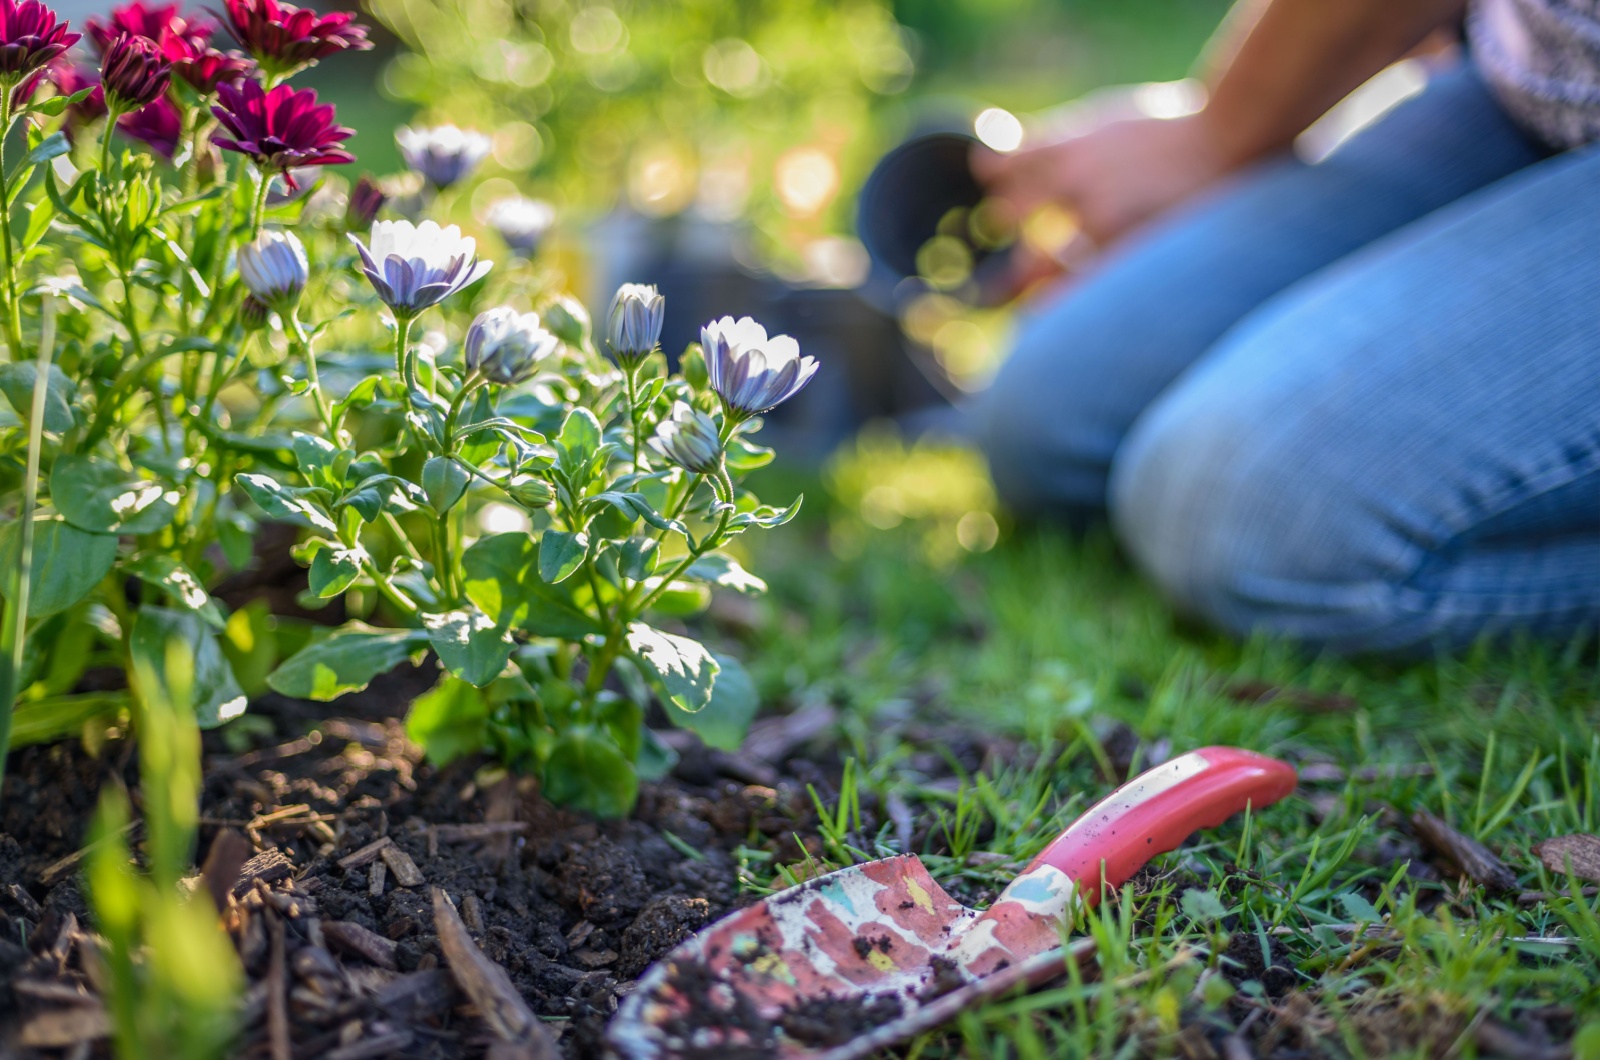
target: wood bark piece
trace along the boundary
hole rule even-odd
[[[1553,874],[1564,877],[1568,874],[1570,864],[1571,873],[1581,879],[1600,883],[1600,836],[1577,833],[1548,838],[1534,845],[1533,852]]]
[[[392,844],[380,850],[380,855],[394,876],[397,886],[412,888],[421,886],[426,882],[423,874],[409,854],[399,847]]]
[[[396,970],[398,966],[396,959],[397,943],[355,923],[344,921],[330,921],[322,924],[322,933],[331,948],[358,957],[381,968]]]
[[[29,1048],[65,1048],[107,1037],[111,1034],[111,1020],[104,1006],[97,1002],[89,1005],[75,1005],[68,1008],[49,1010],[35,1015],[24,1024],[19,1035],[19,1044]]]
[[[288,878],[293,872],[293,862],[276,847],[269,847],[245,861],[241,866],[233,891],[234,897],[241,897],[258,882],[268,884]]]
[[[387,865],[380,860],[373,863],[369,872],[369,896],[378,897],[383,895],[387,874]]]
[[[225,912],[245,864],[251,859],[251,843],[240,833],[232,829],[224,829],[219,832],[208,850],[201,872],[201,885],[210,896],[219,914]]]
[[[1492,891],[1508,891],[1517,888],[1517,877],[1505,863],[1484,845],[1460,832],[1438,817],[1424,809],[1419,809],[1412,815],[1411,822],[1418,836],[1429,849],[1449,862],[1464,876]]]
[[[363,866],[372,862],[380,856],[383,850],[393,845],[393,839],[385,836],[369,843],[339,860],[338,864],[346,871]]]
[[[522,821],[491,821],[457,824],[442,824],[431,826],[431,832],[439,842],[456,842],[479,841],[504,835],[521,833],[527,830],[528,824]]]
[[[414,972],[399,976],[375,992],[372,1002],[392,1019],[402,1021],[424,1022],[438,1017],[449,1010],[454,992],[449,975],[440,969]]]
[[[267,1023],[271,1060],[292,1060],[288,1013],[288,991],[285,948],[285,934],[282,920],[269,910],[264,910],[268,925],[269,943],[269,962],[267,986]]]
[[[473,1002],[493,1033],[503,1041],[531,1047],[530,1055],[540,1059],[558,1057],[555,1042],[516,990],[505,970],[482,953],[471,939],[454,906],[441,888],[435,887],[432,891],[435,927],[441,951],[457,984]]]
[[[21,883],[11,883],[7,889],[7,893],[15,904],[22,910],[24,915],[37,923],[43,916],[43,909]]]

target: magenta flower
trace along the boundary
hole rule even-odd
[[[265,172],[280,173],[291,190],[298,187],[291,170],[304,166],[353,163],[354,156],[337,145],[354,134],[353,130],[334,124],[334,107],[330,104],[318,104],[315,90],[295,90],[283,84],[267,92],[259,82],[250,78],[239,85],[222,84],[218,88],[218,104],[211,109],[231,138],[214,137],[216,147],[246,154]]]
[[[353,22],[354,15],[347,12],[336,12],[326,15],[275,0],[226,0],[226,19],[231,33],[244,49],[255,57],[261,68],[269,77],[281,78],[331,55],[346,51],[371,49],[366,27]]]
[[[59,57],[81,38],[80,34],[68,32],[68,22],[58,22],[55,12],[36,0],[0,0],[0,83],[14,85]]]
[[[113,9],[108,21],[92,17],[85,20],[84,26],[98,53],[103,55],[116,38],[124,34],[143,37],[159,44],[164,42],[168,36],[194,38],[203,44],[211,35],[213,28],[207,23],[192,23],[180,16],[178,4],[147,6],[140,0]]]
[[[162,53],[172,64],[173,72],[205,96],[213,95],[221,84],[236,84],[254,72],[255,64],[251,58],[236,50],[225,52],[209,46],[205,39],[194,36],[171,35],[161,42]]]
[[[145,144],[167,161],[171,162],[179,146],[182,135],[182,118],[178,107],[167,97],[163,95],[138,110],[122,115],[118,120],[118,132]]]
[[[101,67],[101,78],[107,104],[112,109],[122,113],[143,107],[165,93],[170,81],[171,66],[154,40],[124,32],[109,44],[104,54]]]

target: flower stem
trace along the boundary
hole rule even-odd
[[[409,617],[418,614],[418,606],[393,584],[388,577],[381,572],[375,564],[369,560],[367,564],[367,572],[383,596]]]
[[[263,223],[266,202],[271,180],[270,175],[264,170],[258,170],[258,183],[252,208],[250,238],[251,242],[259,236]]]
[[[24,664],[27,617],[30,596],[35,522],[43,427],[50,369],[54,353],[54,301],[46,299],[42,308],[43,316],[28,428],[28,442],[21,509],[18,560],[11,573],[16,579],[5,594],[9,602],[0,631],[0,650],[6,654],[0,660],[0,781],[3,777],[11,732],[12,712],[18,690],[17,681]]]
[[[315,353],[310,339],[298,318],[298,313],[292,310],[287,315],[295,351],[304,361],[309,388],[319,417],[328,432],[328,440],[339,445],[338,432],[328,403],[320,385]]]
[[[637,394],[637,374],[641,364],[635,364],[630,367],[624,367],[626,389],[632,433],[632,461],[635,472],[642,470],[640,465],[641,453],[641,437],[640,412]]]
[[[12,361],[22,359],[21,308],[18,293],[11,224],[10,189],[5,173],[4,144],[9,135],[13,122],[11,85],[0,85],[0,225],[4,230],[4,265],[6,288],[5,297],[7,313],[7,337]]]
[[[396,321],[395,356],[396,370],[407,392],[408,402],[411,392],[417,389],[415,378],[415,366],[409,350],[413,319],[407,315],[403,317],[397,314]]]
[[[100,146],[99,163],[100,179],[103,185],[109,185],[111,178],[111,166],[113,157],[112,142],[116,127],[121,114],[116,107],[111,106],[108,98],[108,108]]]
[[[455,438],[455,427],[465,399],[484,382],[474,373],[464,379],[450,405],[445,422],[446,456],[453,455],[456,447]]]
[[[708,476],[719,499],[728,504],[722,511],[716,527],[698,543],[690,539],[688,552],[633,609],[634,614],[642,614],[665,590],[682,573],[698,558],[720,545],[732,515],[733,488],[725,469],[719,468],[715,476]]]

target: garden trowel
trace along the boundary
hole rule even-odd
[[[984,998],[1055,977],[1071,961],[1093,954],[1092,940],[1063,946],[1064,929],[1078,906],[1093,906],[1104,888],[1119,888],[1156,854],[1173,850],[1197,829],[1216,826],[1237,812],[1274,803],[1295,789],[1296,773],[1288,764],[1241,749],[1214,747],[1190,752],[1151,769],[1119,788],[1072,823],[982,913],[966,908],[944,891],[914,854],[892,857],[828,873],[730,915],[681,944],[641,977],[608,1030],[612,1047],[629,1060],[800,1058],[853,1060],[943,1023]]]

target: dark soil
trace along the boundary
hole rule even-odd
[[[405,739],[397,715],[433,674],[405,670],[337,703],[341,717],[328,719],[325,706],[269,697],[251,709],[272,728],[243,753],[217,733],[207,734],[198,863],[223,833],[242,833],[249,841],[226,919],[250,979],[240,1056],[270,1056],[268,997],[278,973],[287,995],[293,1057],[480,1056],[493,1039],[446,972],[434,928],[430,889],[439,886],[452,898],[476,944],[508,973],[516,989],[573,1058],[601,1055],[601,1031],[634,978],[682,939],[755,896],[741,885],[740,849],[788,864],[822,852],[808,782],[827,792],[837,767],[777,741],[778,761],[708,752],[675,735],[684,757],[672,778],[643,786],[636,814],[625,821],[599,821],[550,806],[529,780],[505,776],[474,760],[435,770]],[[0,798],[0,1056],[108,1055],[103,1037],[79,1054],[56,1048],[8,1051],[6,1044],[31,1023],[98,1007],[84,961],[92,920],[68,857],[79,851],[103,785],[122,782],[138,798],[131,746],[115,740],[95,757],[74,741],[13,754]],[[284,941],[282,972],[276,973],[270,938],[281,928]]]

